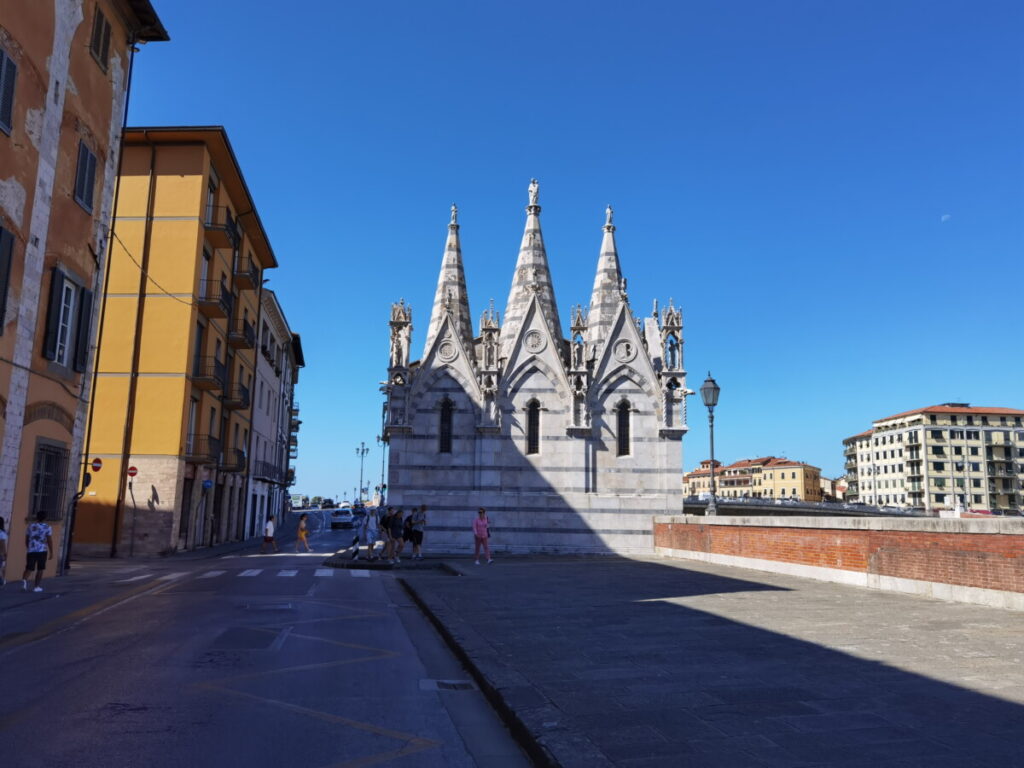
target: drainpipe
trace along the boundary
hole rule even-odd
[[[126,420],[119,472],[119,481],[111,543],[110,558],[116,557],[125,501],[125,489],[127,482],[127,472],[133,434],[139,366],[141,354],[141,334],[144,315],[146,291],[155,199],[155,146],[145,131],[144,135],[150,148],[149,186],[147,201],[146,222],[143,246],[132,358],[130,373]]]

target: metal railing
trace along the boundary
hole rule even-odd
[[[234,298],[227,286],[222,280],[208,280],[200,280],[199,308],[207,314],[212,316],[229,317],[233,314]]]
[[[204,225],[209,238],[215,247],[237,247],[240,239],[240,235],[236,221],[230,209],[225,206],[206,206]]]
[[[227,365],[213,356],[194,357],[193,362],[192,378],[194,383],[201,388],[212,389],[224,389],[227,379]]]
[[[221,458],[222,444],[220,439],[206,435],[195,435],[188,438],[184,453],[185,460],[197,463],[219,463]]]

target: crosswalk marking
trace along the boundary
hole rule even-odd
[[[333,577],[335,571],[331,568],[317,568],[314,574],[318,577]]]
[[[370,575],[369,571],[352,569],[349,572],[352,577],[369,577]]]
[[[298,571],[296,570],[280,570],[277,574],[278,577],[293,577],[297,575]]]
[[[159,577],[159,580],[168,581],[177,579],[185,576],[188,572],[171,572],[163,575]]]
[[[262,569],[248,569],[243,571],[238,574],[239,577],[253,577],[259,575],[262,571]]]
[[[213,570],[205,573],[198,577],[200,579],[205,579],[214,578],[218,576],[222,575],[227,572],[223,570]]]
[[[153,574],[144,574],[136,576],[116,581],[115,583],[127,583],[137,581],[143,579],[150,578]]]

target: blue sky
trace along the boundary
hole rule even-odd
[[[606,203],[615,205],[620,256],[635,314],[649,314],[652,300],[674,298],[684,311],[685,361],[694,390],[710,369],[723,389],[716,419],[716,456],[727,461],[764,454],[784,455],[842,473],[842,440],[890,413],[946,401],[1024,408],[1020,291],[1024,274],[1024,5],[1016,1],[644,2],[308,2],[290,6],[267,0],[154,0],[173,41],[145,46],[137,57],[130,112],[131,124],[226,125],[281,265],[271,277],[293,328],[302,334],[307,364],[298,387],[303,421],[296,491],[350,495],[358,480],[357,444],[368,442],[367,477],[380,473],[378,384],[387,368],[389,304],[403,296],[414,308],[414,352],[421,350],[452,201],[458,202],[471,311],[477,318],[492,297],[503,311],[521,235],[528,180],[541,180],[542,223],[561,314],[589,299]],[[684,466],[692,469],[707,452],[706,410],[690,397]]]

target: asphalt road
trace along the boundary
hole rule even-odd
[[[332,532],[314,515],[313,554],[297,554],[286,536],[280,554],[260,555],[250,551],[215,558],[186,557],[109,567],[94,590],[106,598],[77,612],[74,621],[50,622],[43,633],[11,636],[0,647],[0,767],[215,766],[520,766],[528,764],[483,698],[391,575],[323,568],[323,558],[352,539],[349,531]],[[47,584],[50,599],[59,596],[60,579]]]

